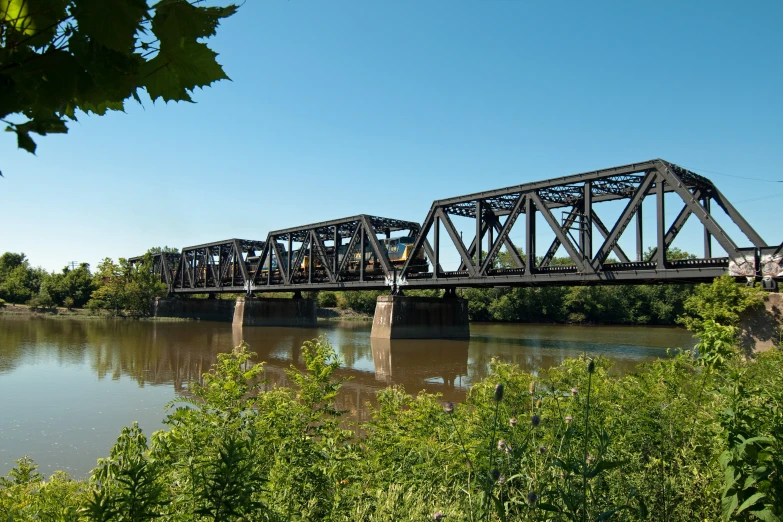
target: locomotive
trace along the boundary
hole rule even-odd
[[[408,236],[393,238],[387,238],[379,241],[387,254],[390,262],[393,267],[400,269],[411,255],[415,238]],[[271,268],[273,274],[278,270],[278,263],[282,262],[285,267],[289,263],[288,258],[289,254],[282,243],[278,243],[277,247],[281,260],[276,257],[270,261],[268,256],[261,268],[263,278]],[[364,258],[364,271],[368,274],[378,273],[382,271],[380,262],[371,248],[366,248]],[[425,272],[428,268],[428,263],[422,250],[410,262],[409,269],[410,273]],[[358,251],[347,260],[346,270],[350,272],[358,272],[362,264],[362,253]],[[302,261],[296,269],[300,274],[307,273],[310,268],[310,256],[306,253],[301,257]],[[251,273],[255,273],[258,268],[259,256],[247,257],[248,267]],[[313,256],[313,269],[316,273],[324,271],[320,257]],[[347,245],[340,245],[338,249],[338,264],[342,263],[347,251]],[[326,256],[330,259],[334,259],[334,247],[326,247]],[[294,250],[290,253],[292,262],[299,259],[300,250]]]

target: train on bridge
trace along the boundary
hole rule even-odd
[[[324,290],[432,288],[452,289],[458,287],[626,284],[704,282],[726,273],[750,282],[759,281],[772,291],[783,278],[783,245],[768,245],[710,180],[665,160],[658,159],[436,201],[421,223],[368,215],[360,215],[270,232],[265,240],[232,239],[188,247],[177,253],[163,252],[129,259],[132,264],[144,264],[166,283],[170,293],[269,292]],[[670,247],[690,217],[703,228],[703,255],[690,259],[669,259]],[[607,226],[599,216],[605,203],[622,204],[621,215]],[[475,230],[471,244],[467,244],[453,222],[453,217],[472,219],[470,230]],[[457,270],[445,270],[440,261],[443,245],[459,254]],[[741,233],[731,236],[712,212],[719,208]],[[636,255],[628,255],[618,240],[631,229]],[[546,232],[552,243],[542,256],[537,251],[538,241]],[[654,241],[644,243],[644,222],[655,225]],[[673,221],[667,219],[666,206],[674,200],[680,210]],[[521,249],[512,241],[511,230],[518,231],[525,239]],[[562,247],[569,263],[553,265],[556,254]],[[654,213],[643,212],[646,199],[654,200]],[[723,255],[713,256],[715,242],[723,251]],[[504,263],[499,262],[501,252],[505,254]]]

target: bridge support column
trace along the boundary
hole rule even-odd
[[[244,326],[280,326],[313,327],[317,326],[317,302],[313,299],[256,298],[239,297],[236,302],[232,324]]]
[[[781,333],[783,329],[783,293],[768,293],[763,306],[747,310],[741,315],[740,330],[740,345],[747,354],[755,352],[762,352],[772,349],[781,342]]]
[[[191,299],[169,298],[156,298],[153,308],[153,315],[156,317],[165,317],[224,322],[231,321],[234,313],[234,301],[230,300],[214,299]]]
[[[455,297],[434,298],[400,296],[378,296],[371,334],[372,338],[399,339],[466,339],[470,337],[467,300]]]

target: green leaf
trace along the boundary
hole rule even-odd
[[[92,40],[110,48],[127,53],[133,48],[136,32],[142,29],[140,22],[149,9],[145,0],[74,0],[74,14],[78,23],[79,31],[84,33]]]
[[[736,481],[735,472],[735,468],[732,466],[726,466],[724,474],[724,491],[730,490],[734,485]]]
[[[32,17],[29,11],[29,6],[27,0],[0,0],[0,12],[4,16],[2,17],[3,27],[10,28],[24,35],[29,36],[35,34],[36,28]]]
[[[738,504],[737,494],[736,493],[730,496],[726,496],[721,499],[722,509],[722,517],[724,521],[730,520]]]
[[[162,49],[172,44],[177,45],[183,38],[187,40],[194,40],[198,38],[213,36],[221,19],[233,15],[238,8],[233,5],[222,7],[198,7],[185,0],[165,0],[155,5],[155,14],[152,20],[152,30],[156,37],[160,40]]]
[[[165,101],[192,101],[189,92],[195,88],[209,86],[214,82],[223,79],[229,79],[216,59],[217,54],[205,44],[192,41],[184,41],[181,46],[166,53],[162,51],[153,59],[146,63],[144,85],[153,101],[161,98]]]
[[[749,512],[764,522],[780,522],[780,518],[773,513],[769,507],[762,510],[753,511]]]
[[[30,136],[28,131],[20,128],[19,126],[15,127],[8,126],[6,129],[7,132],[16,132],[17,138],[18,147],[23,149],[32,154],[35,154],[36,148],[37,147],[34,141]]]
[[[758,492],[753,495],[744,501],[735,514],[738,514],[757,503],[760,500],[766,496],[764,493]]]

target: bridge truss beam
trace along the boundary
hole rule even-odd
[[[182,255],[160,254],[153,258],[153,269],[174,293],[215,292],[279,292],[348,289],[430,288],[702,282],[727,273],[735,277],[783,279],[783,247],[768,246],[710,180],[662,159],[655,160],[435,201],[421,226],[417,223],[375,216],[361,215],[270,232],[265,241],[231,240],[183,249]],[[688,220],[696,219],[703,229],[704,249],[701,258],[678,260],[667,257],[670,247]],[[656,239],[651,251],[644,254],[642,203],[649,197],[656,201],[654,216]],[[405,261],[389,258],[384,241],[396,232],[414,239]],[[742,235],[733,238],[711,215],[713,201],[734,223]],[[446,271],[441,264],[442,246],[456,250],[460,260],[457,271]],[[624,206],[613,224],[600,219],[601,204],[614,201]],[[539,227],[555,237],[543,257],[536,256],[536,235]],[[618,243],[628,228],[635,229],[636,251],[633,260]],[[467,246],[453,219],[472,219],[475,235]],[[670,223],[666,219],[665,195],[681,204],[676,218]],[[524,252],[511,240],[511,230],[524,237]],[[728,255],[724,257],[712,257],[713,239]],[[569,264],[551,264],[562,247]]]

